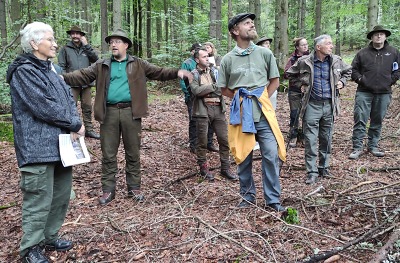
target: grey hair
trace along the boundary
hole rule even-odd
[[[24,52],[27,53],[31,53],[33,49],[31,42],[32,41],[36,44],[40,44],[41,41],[45,34],[45,33],[50,32],[54,34],[54,32],[51,26],[47,24],[40,22],[34,22],[25,26],[25,28],[20,31],[21,41],[21,46]]]
[[[324,35],[321,35],[315,38],[314,41],[314,49],[316,49],[316,46],[321,44],[323,40],[324,41],[326,39],[331,39],[331,36],[327,34],[322,34]]]

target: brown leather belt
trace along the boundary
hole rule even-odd
[[[131,107],[131,102],[119,102],[121,103],[111,104],[107,103],[106,105],[107,107],[111,107],[121,109]]]
[[[219,102],[205,102],[206,105],[217,106],[221,105],[221,103]]]

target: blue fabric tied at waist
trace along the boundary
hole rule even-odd
[[[253,116],[253,112],[252,97],[255,96],[258,100],[264,91],[265,87],[266,86],[262,86],[252,90],[248,90],[245,88],[239,88],[235,94],[232,101],[230,111],[230,125],[237,125],[242,124],[242,132],[247,133],[257,133],[254,123]],[[240,97],[242,97],[242,117],[240,117],[240,108],[241,104]],[[258,101],[260,108],[262,107],[261,103]]]

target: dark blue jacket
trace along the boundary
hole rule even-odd
[[[14,141],[18,164],[19,167],[29,164],[60,161],[59,146],[59,134],[74,132],[78,132],[82,125],[70,90],[61,77],[56,74],[51,68],[51,62],[40,60],[32,54],[23,54],[15,59],[9,66],[7,73],[7,81],[10,85],[12,104],[13,125],[14,133]]]

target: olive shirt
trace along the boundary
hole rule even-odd
[[[226,87],[229,89],[234,90],[243,87],[249,90],[264,86],[266,88],[269,84],[269,79],[275,78],[279,78],[279,72],[275,58],[270,50],[253,44],[251,47],[250,53],[242,49],[237,46],[222,58],[217,85],[222,88]],[[253,116],[254,122],[258,122],[261,116],[261,109],[258,104],[257,99],[253,99]]]

